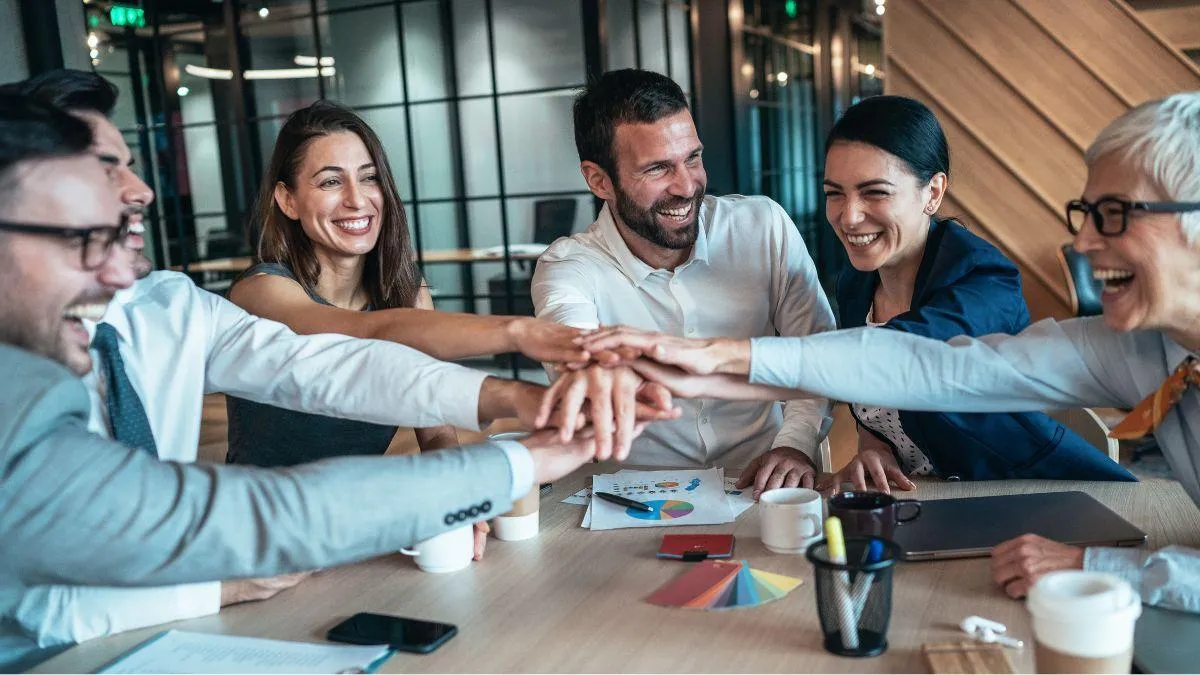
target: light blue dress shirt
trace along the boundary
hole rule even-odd
[[[899,332],[863,328],[796,338],[756,338],[751,343],[750,382],[803,390],[828,398],[903,409],[954,412],[1014,412],[1085,406],[1132,408],[1157,388],[1191,352],[1159,331],[1113,332],[1099,316],[1058,322],[1050,319],[1036,323],[1018,335],[991,335],[976,339],[961,337],[942,342]],[[1155,553],[1092,547],[1085,556],[1085,568],[1119,573],[1141,589],[1144,602],[1200,613],[1200,551],[1170,546]],[[1200,506],[1200,392],[1192,387],[1153,433],[1176,477],[1194,501]]]

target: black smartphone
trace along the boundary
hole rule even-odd
[[[386,644],[399,651],[419,653],[430,653],[457,634],[458,630],[456,626],[450,624],[371,613],[359,613],[342,622],[330,630],[326,637],[331,641],[364,645]]]

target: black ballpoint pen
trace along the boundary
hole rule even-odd
[[[594,492],[595,496],[601,499],[620,506],[626,507],[645,512],[653,512],[653,507],[638,501],[619,496],[614,494],[603,492]]]

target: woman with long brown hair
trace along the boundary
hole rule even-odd
[[[322,100],[292,114],[282,128],[260,190],[253,225],[261,231],[257,239],[257,264],[236,280],[229,293],[230,300],[253,314],[282,322],[299,333],[336,333],[401,342],[443,360],[518,351],[543,362],[580,362],[588,356],[573,343],[580,331],[529,317],[476,316],[432,311],[432,299],[416,263],[403,210],[383,146],[368,125],[350,110]],[[229,398],[229,462],[269,466],[291,465],[337,455],[385,453],[397,428],[293,412],[236,398]],[[417,429],[417,438],[422,451],[458,445],[452,428]],[[476,555],[482,554],[486,526],[477,531]]]

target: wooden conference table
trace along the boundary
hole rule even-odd
[[[1031,644],[1031,628],[1023,603],[1007,599],[990,581],[988,559],[902,563],[896,572],[888,652],[874,659],[838,658],[822,650],[810,566],[803,557],[771,554],[761,545],[757,506],[733,523],[721,526],[632,529],[594,532],[578,527],[584,508],[559,502],[585,485],[598,464],[556,483],[552,494],[542,498],[540,536],[523,542],[489,541],[484,560],[462,571],[443,576],[420,572],[409,558],[398,554],[323,572],[270,600],[227,608],[218,615],[170,624],[170,628],[302,641],[321,641],[328,628],[355,612],[369,611],[443,621],[458,625],[461,633],[432,655],[395,654],[379,672],[929,672],[920,652],[921,643],[959,639],[958,621],[974,613],[1007,624],[1011,634]],[[711,612],[651,606],[641,599],[685,570],[685,564],[654,557],[664,532],[732,532],[737,536],[735,554],[756,568],[802,578],[806,582],[781,600],[753,609]],[[1149,478],[1138,484],[1031,481],[985,482],[922,482],[914,497],[923,499],[1083,489],[1147,532],[1151,549],[1174,543],[1200,547],[1200,523],[1195,506],[1176,482]],[[35,672],[92,672],[165,628],[158,626],[84,643],[41,665]],[[1033,672],[1032,648],[1010,653],[1019,672]]]

